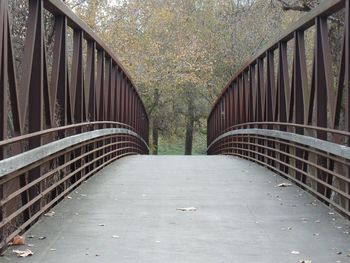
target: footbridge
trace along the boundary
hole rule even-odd
[[[8,0],[1,0],[0,5],[0,232],[1,262],[246,262],[350,262],[350,108],[350,2],[346,0],[324,1],[258,53],[229,81],[208,116],[208,156],[149,156],[148,130],[149,126],[147,111],[135,86],[128,73],[102,40],[60,0],[28,0],[28,17],[22,65],[18,71]],[[338,64],[332,58],[329,21],[338,21],[343,28]],[[48,47],[45,19],[47,12],[54,17],[51,48]],[[307,51],[311,41],[313,64],[308,66]],[[305,36],[312,32],[312,41]],[[70,47],[68,37],[74,39]],[[343,20],[337,20],[341,13]]]

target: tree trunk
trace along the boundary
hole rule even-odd
[[[158,121],[156,116],[153,120],[152,137],[152,145],[153,143],[152,152],[153,155],[157,155],[158,153],[158,142],[159,138]]]
[[[194,128],[194,107],[193,100],[190,96],[188,99],[188,107],[187,118],[186,129],[185,148],[185,155],[192,155],[193,138]]]
[[[159,91],[158,89],[155,89],[153,94],[155,111],[153,118],[152,127],[152,149],[152,153],[153,155],[157,155],[158,154],[159,130],[158,111],[159,109],[158,110],[160,96]]]

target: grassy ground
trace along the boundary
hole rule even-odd
[[[161,137],[159,141],[159,149],[158,154],[161,155],[183,155],[184,153],[184,138],[163,138]],[[206,135],[202,134],[195,134],[194,139],[193,146],[193,150],[192,154],[195,155],[205,155],[206,153]]]

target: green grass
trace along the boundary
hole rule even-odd
[[[183,138],[170,138],[160,137],[159,142],[159,147],[158,154],[161,155],[184,155],[184,151],[185,139]],[[202,134],[196,133],[194,137],[192,154],[195,155],[205,155],[206,153],[206,135]]]

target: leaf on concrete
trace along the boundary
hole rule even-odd
[[[43,215],[46,217],[50,217],[54,216],[55,212],[54,211],[50,211],[52,212],[49,212]]]
[[[31,250],[27,249],[25,250],[13,250],[13,254],[14,253],[19,257],[23,257],[32,256],[33,254],[33,252]]]
[[[295,250],[291,251],[291,254],[299,255],[301,253],[298,251],[293,251]]]
[[[176,210],[188,212],[189,211],[195,211],[198,209],[194,207],[185,207],[183,208],[177,208]]]
[[[312,263],[312,261],[310,260],[303,260],[299,261],[299,263]]]
[[[11,245],[15,246],[20,245],[24,245],[25,243],[25,238],[19,235],[17,235],[13,238],[13,242],[12,240]]]
[[[293,185],[291,183],[283,182],[285,183],[281,183],[275,186],[276,187],[289,187]]]

